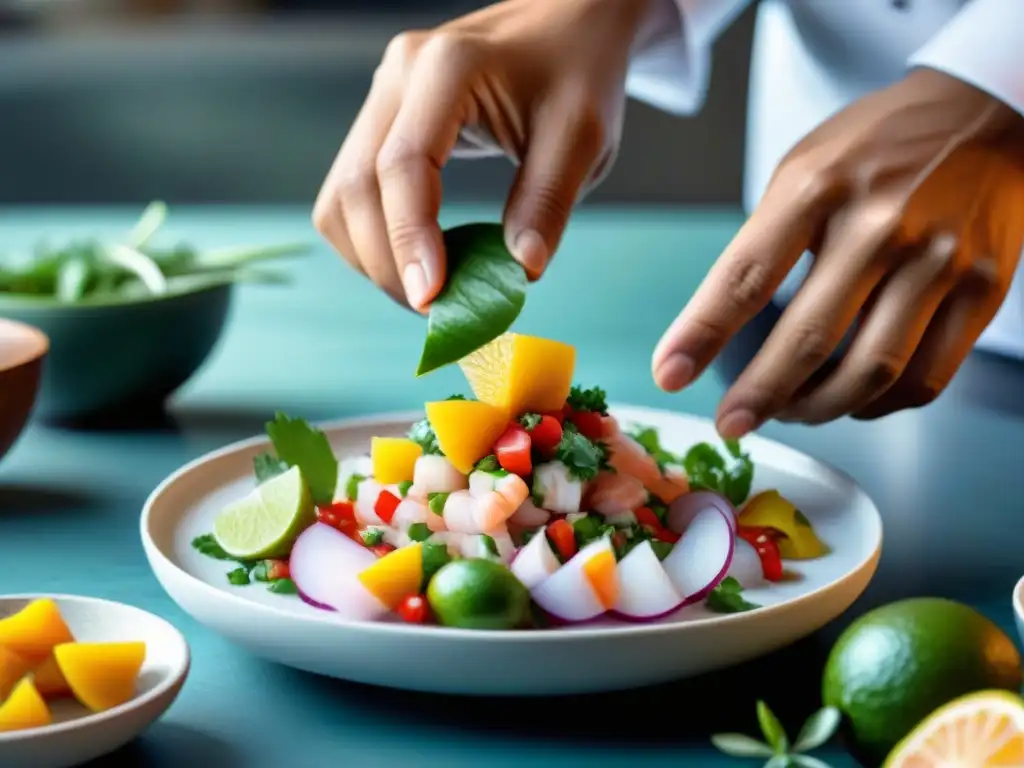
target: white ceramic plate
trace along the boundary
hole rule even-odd
[[[94,715],[72,700],[50,702],[54,724],[41,728],[0,734],[0,765],[4,768],[65,768],[83,763],[109,753],[132,740],[165,712],[177,696],[187,676],[190,665],[189,649],[183,636],[163,619],[132,606],[94,598],[62,595],[25,595],[0,596],[0,618],[13,614],[33,599],[47,596],[55,601],[76,640],[82,642],[142,641],[146,644],[147,654],[139,679],[137,696],[123,705]]]
[[[253,489],[252,457],[269,446],[262,436],[234,444],[195,460],[166,479],[146,501],[140,528],[149,562],[161,584],[178,604],[200,621],[260,656],[303,670],[349,680],[405,689],[483,695],[535,695],[588,692],[627,688],[677,679],[732,665],[775,650],[809,634],[842,613],[866,587],[875,570],[881,547],[881,521],[874,503],[850,477],[790,448],[755,436],[743,441],[756,465],[755,489],[777,488],[806,513],[833,552],[820,560],[788,564],[801,578],[744,594],[763,609],[731,615],[714,614],[698,604],[652,624],[603,623],[536,631],[474,631],[386,622],[345,622],[294,597],[269,594],[264,585],[230,586],[224,575],[231,567],[196,553],[190,543],[194,537],[211,531],[215,516],[227,502]],[[702,418],[647,409],[621,406],[612,410],[622,423],[657,426],[666,448],[681,452],[698,441],[717,441],[713,424]],[[403,435],[420,414],[396,414],[322,424],[337,454],[343,458],[368,453],[371,436]]]

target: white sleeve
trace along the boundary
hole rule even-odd
[[[909,59],[909,65],[913,67],[926,67],[943,72],[988,93],[1024,115],[1024,0],[971,0],[931,39]]]
[[[751,0],[652,0],[654,6],[646,28],[638,37],[638,45],[631,60],[626,86],[629,95],[664,111],[679,115],[688,115],[697,112],[703,103],[709,79],[712,47],[715,40],[749,4]],[[1024,0],[1009,0],[1023,4]]]

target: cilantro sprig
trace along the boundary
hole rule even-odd
[[[266,424],[266,431],[280,460],[289,466],[298,466],[316,504],[330,503],[333,499],[337,483],[338,471],[338,462],[325,434],[302,419],[290,417],[279,411],[274,419]]]
[[[757,717],[765,741],[761,742],[744,734],[734,733],[715,734],[711,738],[712,744],[723,753],[735,757],[767,758],[763,768],[830,768],[827,763],[806,753],[819,748],[827,743],[838,729],[841,719],[840,711],[833,707],[825,707],[813,714],[804,724],[796,740],[791,746],[784,728],[765,702],[757,701]]]
[[[743,612],[762,607],[748,601],[742,596],[743,588],[739,581],[732,577],[727,577],[713,589],[706,599],[706,606],[711,610],[718,613],[734,613]]]
[[[563,426],[563,433],[562,438],[555,450],[555,458],[564,464],[570,476],[575,479],[584,481],[589,480],[596,476],[599,472],[608,468],[608,450],[606,445],[600,442],[592,441],[585,436],[570,422],[566,422]]]

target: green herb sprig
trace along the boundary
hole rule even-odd
[[[792,745],[781,723],[764,701],[757,701],[757,717],[765,741],[761,742],[744,734],[734,733],[715,734],[711,738],[712,744],[721,752],[734,757],[767,758],[763,768],[831,768],[828,764],[819,759],[806,754],[824,745],[832,738],[839,726],[841,719],[840,711],[833,707],[826,707],[819,710],[806,721]]]
[[[236,246],[202,251],[190,245],[156,246],[151,243],[167,219],[168,209],[164,203],[157,201],[148,205],[130,231],[116,242],[95,238],[68,242],[60,245],[38,244],[30,254],[0,254],[0,293],[53,300],[63,303],[98,303],[110,301],[143,299],[155,296],[185,293],[232,282],[285,283],[290,281],[286,273],[254,268],[254,264],[304,253],[310,248],[300,243],[263,246]]]

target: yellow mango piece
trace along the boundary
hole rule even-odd
[[[749,499],[740,512],[738,519],[740,525],[772,528],[785,535],[778,543],[782,558],[793,560],[813,559],[827,554],[829,549],[817,536],[810,521],[789,501],[774,490],[768,490]]]
[[[541,413],[559,411],[569,396],[574,374],[576,353],[574,347],[561,342],[520,334],[506,333],[463,359],[459,364],[478,400],[497,407],[514,417],[529,412]]]
[[[414,469],[416,461],[423,453],[420,445],[412,440],[405,438],[373,437],[371,441],[371,456],[374,480],[385,485],[395,484],[413,480]]]
[[[405,597],[419,592],[423,576],[422,543],[417,543],[394,550],[361,572],[358,577],[364,587],[389,609],[394,610]]]
[[[426,414],[437,438],[438,444],[443,454],[456,469],[468,475],[475,463],[491,452],[493,445],[509,425],[509,418],[506,411],[483,402],[463,400],[446,400],[426,404]]]
[[[31,668],[31,663],[12,651],[0,646],[0,702],[4,701],[18,683]]]
[[[55,602],[49,599],[39,599],[31,602],[18,612],[0,620],[0,645],[30,661],[41,661],[47,657],[56,645],[74,641],[72,633],[64,621]]]
[[[123,704],[135,697],[137,679],[146,656],[146,645],[141,642],[121,642],[117,643],[67,643],[54,647],[54,654],[58,667],[76,699],[93,712],[101,712]]]
[[[18,731],[46,726],[52,724],[52,716],[44,700],[30,678],[23,678],[14,688],[10,695],[0,707],[0,732]]]
[[[31,670],[31,675],[36,688],[41,695],[47,699],[61,698],[71,695],[71,690],[61,671],[54,655],[50,655],[41,663]]]

